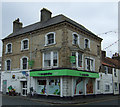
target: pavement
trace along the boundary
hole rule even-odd
[[[30,97],[26,96],[28,97],[22,96],[14,96],[12,97],[22,98],[27,100],[31,100],[45,103],[56,104],[80,104],[81,103],[82,104],[91,102],[98,101],[106,100],[107,98],[107,100],[110,99],[116,99],[116,100],[120,99],[120,95],[98,95],[96,96],[77,96],[72,98],[70,97],[67,98],[63,97],[63,98],[52,96],[38,96]],[[8,95],[2,95],[5,96],[10,96]]]

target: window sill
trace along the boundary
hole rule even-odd
[[[22,49],[21,52],[24,51],[28,51],[29,49],[30,48],[26,49]]]
[[[45,47],[53,45],[56,45],[56,42],[51,44],[46,44],[44,45]]]
[[[12,54],[12,52],[6,52],[5,54],[7,55],[8,54]]]

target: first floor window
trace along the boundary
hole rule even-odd
[[[28,67],[28,59],[29,58],[26,57],[22,58],[22,63],[21,61],[22,67],[22,69],[27,69]]]
[[[82,53],[80,52],[72,52],[72,56],[75,58],[73,60],[75,61],[72,61],[72,66],[77,67],[82,67],[82,59],[83,61],[82,57]]]
[[[86,58],[86,70],[88,70],[93,71],[94,69],[94,60],[89,58]]]
[[[44,53],[44,66],[46,67],[50,67],[51,65],[51,55],[49,51],[48,53]]]
[[[6,62],[6,70],[10,70],[11,68],[11,62],[12,61],[8,60]]]
[[[50,51],[52,52],[48,52],[44,53],[44,61],[43,59],[44,63],[44,67],[57,67],[58,65],[58,52],[56,52]]]

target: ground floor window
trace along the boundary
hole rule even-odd
[[[74,91],[74,95],[78,95],[83,94],[83,79],[80,77],[76,78],[75,77],[73,84],[73,91],[74,89],[73,93]]]
[[[48,94],[55,95],[60,95],[60,79],[59,78],[57,79],[49,79],[49,83],[48,90],[49,88],[48,93]]]
[[[107,84],[105,86],[105,91],[108,92],[110,91],[110,86],[111,85]]]
[[[119,84],[115,83],[114,84],[115,91],[118,91],[118,85]]]
[[[93,79],[89,78],[87,78],[86,81],[86,94],[93,94]]]
[[[39,80],[37,81],[38,85],[37,93],[40,94],[46,94],[46,80]]]

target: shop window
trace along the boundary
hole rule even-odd
[[[38,85],[46,85],[46,80],[38,80]]]
[[[58,78],[54,79],[50,79],[49,82],[49,90],[48,91],[49,95],[60,95],[60,79]]]
[[[38,84],[37,91],[38,94],[46,94],[47,93],[46,90],[46,82],[47,84],[46,80],[38,80]]]
[[[89,78],[86,80],[86,93],[89,94],[93,94],[93,79]]]
[[[8,43],[6,46],[6,53],[12,53],[12,43]]]
[[[50,52],[43,53],[44,58],[43,59],[43,67],[46,68],[53,67],[57,67],[58,65],[58,52],[52,52],[54,51]]]
[[[84,90],[83,85],[83,79],[80,77],[76,78],[75,77],[73,84],[74,95],[78,95],[83,94],[83,88]]]
[[[110,85],[106,84],[105,87],[105,91],[108,92],[110,91]]]
[[[86,70],[90,71],[94,71],[95,67],[94,69],[94,64],[95,64],[94,60],[89,58],[86,58]]]
[[[28,50],[29,48],[29,40],[27,39],[23,39],[21,42],[21,50]]]

